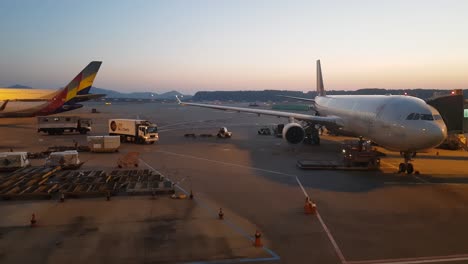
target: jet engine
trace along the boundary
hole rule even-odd
[[[298,144],[302,142],[304,140],[305,136],[305,132],[303,128],[300,124],[296,123],[290,123],[286,125],[285,125],[282,132],[283,136],[283,137],[288,143],[293,144]]]

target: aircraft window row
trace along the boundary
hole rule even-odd
[[[439,120],[443,118],[439,115],[426,114],[412,113],[411,114],[410,113],[406,119],[407,120],[431,120],[429,121],[435,120]]]

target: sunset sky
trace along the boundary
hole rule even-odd
[[[306,91],[315,89],[315,60],[321,59],[326,89],[344,89],[349,90],[372,87],[389,88],[439,88],[443,89],[468,88],[468,1],[407,1],[311,1],[202,0],[130,1],[103,0],[95,1],[51,1],[1,0],[0,5],[0,87],[22,84],[39,88],[57,88],[65,85],[85,66],[92,60],[102,60],[103,64],[93,86],[125,92],[138,91],[162,92],[176,90],[190,94],[200,90],[250,90],[281,89]]]

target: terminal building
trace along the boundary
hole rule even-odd
[[[453,138],[454,135],[460,135],[459,139],[468,137],[468,100],[464,99],[462,90],[454,90],[448,95],[443,95],[434,97],[427,100],[427,103],[437,109],[443,118],[448,130],[449,137]],[[466,146],[467,144],[466,139],[462,143]],[[461,135],[464,134],[464,137]]]

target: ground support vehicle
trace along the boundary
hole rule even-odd
[[[153,144],[159,140],[158,130],[157,125],[146,120],[132,119],[110,119],[108,122],[108,131],[110,136],[120,136],[121,142],[132,142],[140,144],[148,143]]]

